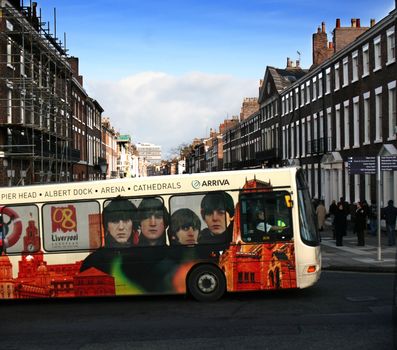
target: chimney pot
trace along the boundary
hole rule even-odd
[[[299,68],[300,66],[300,60],[296,60],[296,67]]]
[[[370,22],[370,27],[373,27],[375,24],[375,19],[371,19]]]
[[[356,24],[357,28],[360,28],[360,18],[356,19]]]
[[[337,18],[336,21],[336,28],[340,28],[340,18]]]
[[[322,33],[325,33],[325,22],[322,22],[322,28],[321,29]]]
[[[351,21],[351,27],[354,27],[352,28],[356,27],[356,19],[352,18]]]
[[[289,57],[287,57],[287,68],[290,68],[291,66],[291,62]]]

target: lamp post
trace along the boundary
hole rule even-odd
[[[108,165],[107,163],[103,163],[99,165],[102,176],[103,174],[103,179],[107,179],[106,178],[107,173]]]

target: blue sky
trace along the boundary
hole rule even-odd
[[[68,54],[80,58],[80,72],[84,77],[84,85],[90,95],[98,100],[105,110],[104,115],[109,117],[118,131],[131,134],[135,142],[151,142],[163,146],[165,158],[170,149],[198,137],[206,137],[210,128],[217,128],[224,118],[239,114],[243,97],[258,97],[258,83],[268,65],[285,68],[287,56],[294,60],[298,59],[297,50],[301,53],[301,67],[308,68],[311,64],[311,47],[312,35],[324,20],[329,41],[337,18],[341,19],[342,26],[350,26],[350,18],[361,18],[361,26],[368,26],[371,18],[381,20],[394,6],[394,0],[371,1],[367,0],[334,1],[294,0],[170,0],[166,1],[158,0],[43,0],[37,3],[42,12],[42,21],[50,21],[50,28],[53,33],[54,6],[57,14],[57,35],[62,41],[66,31]]]

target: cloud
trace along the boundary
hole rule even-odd
[[[114,128],[122,134],[130,134],[134,143],[141,142],[148,142],[162,146],[163,158],[169,156],[170,150],[183,143],[189,143],[196,137],[208,137],[210,127],[219,131],[219,124],[225,119],[234,115],[239,115],[242,102],[245,97],[258,97],[258,81],[237,78],[224,75],[214,75],[198,72],[193,72],[180,76],[171,75],[160,72],[143,72],[117,81],[106,81],[102,80],[90,81],[87,85],[90,96],[96,99],[106,111],[102,115],[109,117]]]

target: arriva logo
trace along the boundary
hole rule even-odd
[[[193,180],[192,182],[192,186],[194,189],[198,189],[201,187],[215,187],[227,185],[230,185],[229,181],[226,179],[222,179],[224,180],[209,180],[200,182],[199,180]]]
[[[192,183],[192,187],[195,189],[199,189],[201,185],[199,180],[193,180]]]

